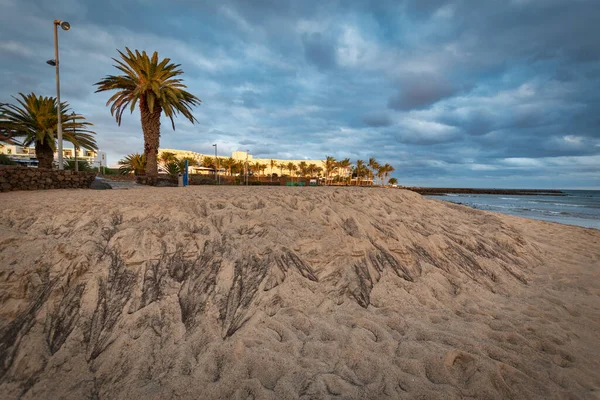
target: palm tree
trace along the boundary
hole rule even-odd
[[[165,172],[172,177],[177,177],[179,173],[183,172],[185,168],[185,166],[182,167],[177,161],[172,161],[167,163],[164,167]]]
[[[270,169],[271,181],[272,183],[273,174],[273,170],[277,163],[275,160],[271,159],[269,163]]]
[[[323,160],[324,167],[326,171],[326,184],[331,174],[336,167],[336,161],[334,157],[330,156],[326,156],[326,160],[324,162]]]
[[[261,164],[259,161],[256,161],[255,163],[251,165],[251,170],[257,173],[258,177],[259,178],[260,178]]]
[[[360,159],[356,161],[356,166],[354,170],[355,175],[356,173],[357,181],[357,185],[360,186],[362,177],[364,176],[365,172],[365,166],[364,161]]]
[[[307,170],[311,177],[313,177],[317,168],[318,168],[316,164],[312,163],[308,165]]]
[[[342,172],[343,170],[344,178],[345,178],[347,174],[347,170],[351,167],[351,163],[349,158],[345,158],[347,159],[340,160],[337,164],[337,166]]]
[[[292,162],[291,161],[287,163],[286,168],[287,169],[288,169],[290,173],[290,177],[294,178],[293,177],[293,172],[297,170],[297,166]]]
[[[286,164],[282,162],[278,166],[280,169],[280,176],[284,175],[283,174],[283,169],[288,167],[286,165]]]
[[[119,170],[122,175],[130,174],[132,171],[136,176],[143,175],[146,169],[146,158],[145,154],[134,153],[130,154],[123,159],[117,163],[120,165]]]
[[[158,158],[158,162],[163,165],[165,165],[171,162],[173,162],[177,161],[177,157],[176,157],[175,153],[164,151],[166,152],[160,152]]]
[[[214,159],[212,157],[205,156],[202,160],[202,166],[206,168],[216,168]]]
[[[233,158],[229,157],[221,162],[222,167],[227,169],[228,171],[229,176],[233,175],[232,174],[232,169],[234,166],[236,162]]]
[[[373,177],[378,173],[375,171],[378,171],[380,167],[379,163],[377,162],[375,158],[370,158],[368,163],[369,169],[370,167],[373,173]]]
[[[0,129],[7,138],[12,141],[19,137],[24,148],[35,144],[36,157],[40,168],[52,168],[56,147],[56,134],[58,126],[57,111],[57,103],[56,98],[37,96],[33,93],[26,95],[19,93],[21,98],[14,97],[18,105],[5,103],[0,105]],[[91,124],[81,115],[71,113],[68,103],[64,102],[60,105],[63,130],[63,140],[73,143],[74,146],[81,147],[91,150],[98,150],[94,136],[95,132],[89,130]]]
[[[117,63],[116,68],[125,75],[109,75],[94,85],[98,86],[97,92],[117,90],[117,92],[108,100],[107,105],[111,104],[111,115],[115,116],[117,123],[121,125],[122,115],[128,108],[132,113],[138,101],[141,117],[141,122],[144,139],[144,153],[147,159],[146,176],[154,183],[158,175],[157,156],[160,138],[160,119],[163,112],[171,120],[173,131],[175,127],[173,117],[179,113],[186,117],[192,124],[197,122],[191,111],[192,107],[200,104],[201,100],[185,90],[186,87],[178,77],[183,74],[179,64],[170,63],[170,59],[166,58],[159,62],[158,53],[154,52],[150,58],[144,50],[141,54],[137,49],[133,52],[126,47],[126,54],[118,50],[122,60],[112,59]]]
[[[259,164],[259,168],[260,170],[263,174],[263,176],[266,169],[268,166],[268,165],[264,163],[260,163],[262,164]]]
[[[383,180],[382,184],[385,185],[385,181],[391,172],[395,171],[394,167],[387,163],[382,167],[383,171],[383,176],[384,180]]]
[[[398,182],[396,178],[393,177],[389,179],[388,184],[392,185],[396,185]]]
[[[305,176],[307,175],[308,171],[308,166],[306,162],[304,161],[303,161],[299,163],[298,167],[300,176],[306,177]]]
[[[182,174],[185,170],[185,161],[188,161],[188,167],[198,166],[198,161],[192,157],[187,157],[177,158],[173,161],[179,166],[179,170]]]

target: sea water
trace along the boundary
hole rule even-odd
[[[425,196],[427,197],[466,205],[478,209],[503,213],[518,216],[591,228],[600,229],[600,190],[563,190],[565,196],[547,195],[526,196],[508,195],[466,194],[449,194],[438,196]]]

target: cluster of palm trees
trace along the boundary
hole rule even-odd
[[[360,186],[363,181],[368,180],[375,182],[377,177],[383,186],[388,184],[393,185],[397,184],[397,178],[388,178],[390,173],[395,171],[394,167],[387,163],[380,165],[375,158],[370,158],[367,164],[364,160],[358,159],[354,165],[350,161],[350,159],[346,158],[338,161],[333,156],[327,156],[323,163],[325,167],[325,177],[327,182],[349,183],[353,177],[356,178],[356,184]]]
[[[121,75],[109,75],[95,84],[97,88],[96,92],[115,91],[106,103],[117,123],[121,124],[123,115],[128,109],[131,113],[139,106],[144,142],[144,154],[131,154],[119,161],[121,173],[145,174],[151,184],[157,180],[159,169],[172,175],[181,172],[186,159],[178,159],[173,153],[163,153],[159,159],[160,120],[163,113],[171,120],[171,126],[175,129],[173,117],[180,113],[193,124],[197,121],[192,113],[192,107],[200,105],[201,100],[187,91],[179,76],[184,72],[168,58],[160,60],[156,51],[150,56],[145,52],[126,48],[124,52],[118,51],[120,59],[112,58]],[[35,145],[36,154],[41,168],[51,168],[56,147],[57,117],[57,108],[61,109],[64,132],[63,139],[72,143],[76,146],[94,150],[98,148],[90,128],[91,124],[81,115],[71,112],[66,101],[58,105],[55,98],[38,96],[32,93],[16,99],[18,104],[0,104],[0,140],[18,144],[19,137],[23,146]],[[379,178],[384,186],[394,168],[390,164],[379,165],[373,157],[367,164],[362,160],[357,160],[354,167],[348,158],[337,161],[334,157],[328,156],[323,162],[323,167],[303,162],[296,164],[292,162],[278,163],[271,159],[268,165],[258,162],[249,164],[230,158],[221,161],[219,166],[226,170],[228,175],[251,172],[259,176],[269,167],[271,171],[279,167],[281,177],[286,170],[290,176],[312,177],[325,175],[326,181],[349,182],[353,175],[358,180]],[[207,156],[200,162],[188,157],[189,165],[203,166],[216,170],[216,159]],[[391,178],[388,183],[394,183],[395,179]]]

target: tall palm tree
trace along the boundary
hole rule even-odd
[[[146,169],[146,159],[145,154],[134,153],[128,155],[117,163],[120,165],[119,170],[122,175],[130,174],[132,171],[136,176],[143,175]]]
[[[36,157],[40,168],[52,168],[56,147],[56,134],[58,126],[57,111],[57,103],[56,98],[37,96],[33,93],[26,95],[19,93],[21,98],[14,97],[18,105],[5,103],[0,105],[0,129],[6,137],[12,141],[18,137],[25,148],[35,144]],[[98,149],[94,136],[95,132],[89,129],[92,125],[81,115],[71,113],[68,103],[64,102],[60,105],[63,130],[63,140],[70,142],[75,146],[93,150]]]
[[[117,123],[121,124],[122,114],[128,109],[133,112],[138,101],[141,117],[141,122],[144,139],[144,152],[147,158],[146,175],[154,182],[158,174],[156,155],[158,151],[160,138],[160,119],[163,112],[171,120],[173,131],[175,127],[173,117],[180,113],[192,123],[197,122],[191,111],[192,107],[200,104],[201,100],[187,91],[186,87],[178,77],[183,74],[179,64],[173,64],[168,57],[159,62],[158,53],[154,52],[150,58],[144,50],[141,54],[137,49],[134,53],[127,47],[125,53],[118,51],[121,59],[112,58],[118,64],[114,66],[125,75],[109,75],[94,85],[98,86],[97,92],[117,90],[117,92],[108,100],[107,105],[111,104],[111,115],[115,116]]]
[[[278,166],[280,169],[280,178],[283,174],[283,169],[288,167],[286,165],[284,162],[281,162]]]
[[[326,156],[326,160],[324,161],[323,162],[326,173],[326,184],[331,174],[334,170],[336,167],[336,159],[332,156]]]

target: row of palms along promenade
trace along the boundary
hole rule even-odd
[[[119,126],[124,114],[139,108],[144,142],[143,152],[130,154],[120,161],[122,173],[133,173],[146,176],[143,182],[151,185],[156,183],[160,172],[172,175],[182,172],[183,161],[187,159],[194,172],[219,169],[226,176],[249,174],[254,176],[319,178],[326,183],[370,185],[378,178],[381,185],[397,183],[395,178],[388,179],[394,168],[388,164],[380,165],[373,157],[367,162],[358,159],[353,165],[349,159],[336,160],[333,156],[327,156],[325,160],[290,160],[254,158],[246,152],[234,152],[231,157],[212,157],[198,153],[167,149],[159,151],[160,141],[160,119],[163,114],[169,118],[173,131],[175,127],[174,120],[175,115],[182,115],[193,124],[198,122],[192,111],[193,107],[201,105],[201,100],[187,91],[181,76],[184,72],[168,58],[160,60],[157,51],[150,56],[145,52],[126,48],[125,52],[118,51],[120,58],[112,58],[122,75],[108,75],[97,83],[97,92],[109,91],[113,94],[106,103]],[[20,93],[13,104],[0,104],[0,141],[12,145],[33,146],[40,168],[54,168],[54,153],[62,149],[62,140],[72,143],[75,148],[84,148],[94,151],[98,150],[92,123],[71,109],[68,102],[60,102],[54,97]]]

